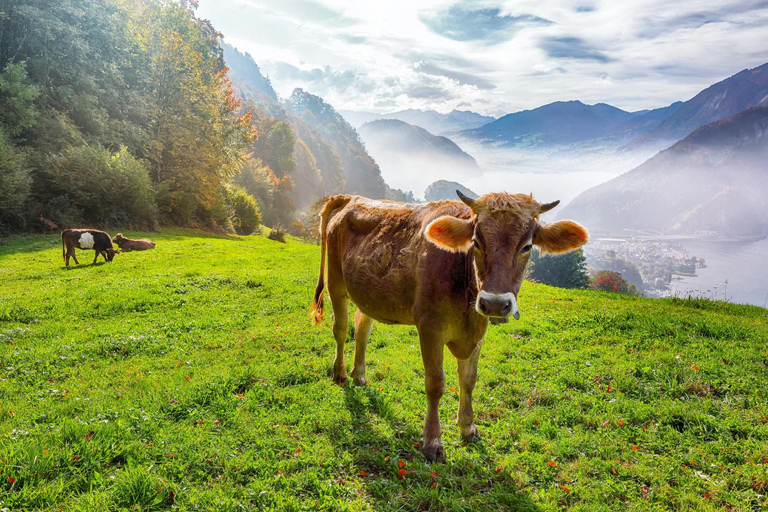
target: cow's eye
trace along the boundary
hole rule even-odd
[[[474,248],[480,250],[481,248],[481,247],[477,239],[475,238],[472,239],[474,246]]]
[[[524,246],[521,251],[522,253],[526,253],[530,251],[532,248],[532,244],[527,244],[529,245]]]

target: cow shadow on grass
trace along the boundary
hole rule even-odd
[[[498,475],[490,468],[469,464],[461,454],[453,454],[456,461],[449,459],[446,464],[429,464],[420,450],[422,418],[402,418],[383,394],[373,387],[363,387],[352,384],[350,379],[343,389],[343,402],[349,413],[349,422],[334,430],[328,438],[336,447],[352,456],[357,470],[367,474],[365,486],[374,508],[399,508],[405,510],[434,510],[451,509],[456,500],[465,498],[468,505],[479,495],[488,496],[491,501],[476,503],[476,507],[483,508],[489,507],[518,510],[540,510],[526,495],[517,491],[510,475]],[[462,449],[472,454],[472,459],[488,460],[491,456],[483,439],[468,443],[460,443]],[[438,486],[434,487],[433,470],[438,476]],[[399,469],[406,469],[406,475],[399,477]],[[444,439],[446,446],[454,443]]]
[[[91,260],[87,262],[82,262],[79,264],[75,264],[71,263],[69,267],[62,264],[59,268],[62,270],[71,271],[88,269],[89,268],[96,268],[104,265],[110,262],[99,261],[93,264]]]

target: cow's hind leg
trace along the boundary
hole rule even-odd
[[[336,355],[333,366],[333,379],[335,383],[343,384],[347,378],[346,364],[344,354],[344,348],[348,331],[348,304],[349,300],[346,294],[335,293],[329,288],[329,293],[332,303],[334,320],[333,331],[334,337],[336,341]]]
[[[460,390],[459,405],[457,421],[462,436],[467,440],[475,439],[480,437],[477,429],[474,424],[474,415],[472,405],[472,395],[477,376],[477,367],[482,343],[479,343],[469,358],[457,361],[458,365],[458,373]]]
[[[67,252],[67,259],[66,263],[68,267],[69,265],[69,261],[70,257],[73,259],[76,265],[79,265],[79,262],[76,257],[76,253],[74,248],[71,249],[71,250]]]
[[[355,344],[354,365],[352,373],[352,377],[355,384],[362,385],[366,385],[365,372],[365,357],[368,340],[373,324],[373,319],[358,309],[355,314]]]

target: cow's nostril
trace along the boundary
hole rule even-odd
[[[505,305],[504,306],[501,311],[501,316],[506,316],[510,313],[512,305],[511,300],[507,300]]]
[[[488,312],[486,304],[484,300],[482,298],[479,302],[479,306],[482,313],[484,313],[484,314]]]

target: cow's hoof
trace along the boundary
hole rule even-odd
[[[422,451],[427,460],[430,462],[446,463],[446,457],[444,448],[442,444],[432,444],[432,445],[423,447]]]
[[[481,438],[481,436],[474,424],[468,432],[462,432],[462,438],[464,442],[469,443],[479,441]]]
[[[468,435],[461,434],[461,439],[466,443],[475,443],[479,441],[483,438],[482,437],[479,432],[475,429],[473,430],[475,431]]]
[[[333,380],[336,384],[343,385],[346,383],[347,379],[346,375],[335,375],[337,374],[333,375]]]
[[[356,386],[366,386],[366,381],[365,377],[354,377],[353,375],[353,380]]]

